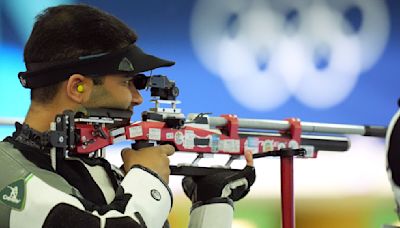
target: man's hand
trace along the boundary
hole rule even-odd
[[[133,165],[140,165],[145,167],[155,172],[167,183],[169,182],[169,178],[170,172],[169,166],[170,162],[168,156],[174,154],[175,150],[174,146],[168,145],[162,145],[160,146],[143,148],[139,150],[135,150],[127,148],[123,149],[121,153],[122,158],[124,163],[124,169],[127,174]]]
[[[228,170],[205,176],[201,177],[186,177],[182,180],[182,184],[185,194],[190,198],[193,203],[200,202],[206,202],[215,198],[229,198],[234,201],[237,201],[241,199],[246,196],[255,180],[255,170],[253,166],[253,159],[251,151],[246,151],[245,156],[247,163],[246,167],[242,170]]]

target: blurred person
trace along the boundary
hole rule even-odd
[[[135,85],[135,77],[140,73],[163,67],[171,66],[175,63],[145,53],[135,45],[138,36],[121,21],[113,16],[87,5],[62,5],[48,8],[38,15],[31,34],[24,48],[24,61],[28,71],[19,73],[20,81],[24,87],[31,89],[31,105],[23,123],[16,123],[16,131],[0,143],[0,227],[108,227],[169,227],[167,219],[173,203],[173,196],[168,184],[170,172],[168,156],[173,155],[175,148],[170,145],[144,148],[139,150],[125,149],[121,152],[124,165],[119,170],[102,157],[82,155],[63,160],[57,164],[57,170],[51,165],[50,152],[51,146],[46,142],[51,122],[65,110],[76,111],[87,108],[109,108],[133,112],[133,107],[141,104],[143,100]],[[240,172],[228,171],[198,178],[184,177],[182,184],[184,191],[193,203],[190,216],[190,227],[231,227],[233,215],[233,201],[241,200],[248,192],[255,179],[255,174],[251,152],[246,151],[247,166]]]
[[[386,137],[387,166],[386,167],[389,179],[390,184],[391,184],[395,199],[396,207],[396,212],[400,219],[400,117],[400,109],[392,118],[387,130]],[[391,227],[400,227],[394,225],[389,225],[383,226],[388,228]]]

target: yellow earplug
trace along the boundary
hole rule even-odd
[[[77,87],[77,91],[81,93],[84,92],[84,88],[82,84],[79,84]]]

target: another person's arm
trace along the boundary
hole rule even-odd
[[[389,180],[391,184],[392,188],[394,194],[397,207],[396,211],[400,217],[400,109],[393,117],[388,127],[386,138],[387,165],[387,169]]]

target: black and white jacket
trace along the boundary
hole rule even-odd
[[[400,109],[393,117],[388,127],[386,138],[387,165],[387,171],[388,175],[394,194],[397,206],[397,212],[400,216]]]
[[[13,228],[28,227],[82,227],[87,228],[96,227],[140,227],[159,228],[168,226],[167,218],[172,207],[173,199],[171,191],[156,173],[141,166],[134,166],[125,176],[119,169],[112,166],[103,158],[78,157],[70,160],[66,160],[59,165],[56,172],[51,168],[49,153],[36,142],[40,135],[25,126],[17,124],[17,132],[0,143],[0,227],[9,227]],[[230,227],[233,216],[233,209],[231,205],[224,203],[217,203],[192,209],[189,227]]]

